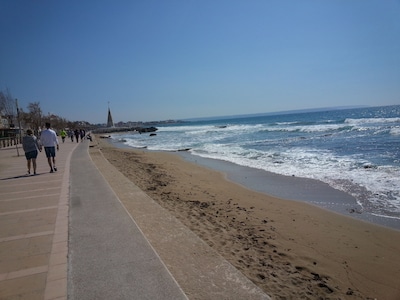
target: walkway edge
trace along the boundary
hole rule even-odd
[[[77,143],[68,155],[66,160],[59,201],[56,220],[49,265],[47,274],[46,285],[44,296],[44,300],[51,300],[55,299],[59,300],[63,299],[67,299],[68,257],[68,237],[69,211],[70,165],[72,155],[78,145]]]

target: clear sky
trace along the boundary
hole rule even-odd
[[[114,121],[146,121],[271,112],[289,110],[350,105],[383,105],[400,104],[400,0],[275,0],[108,0],[57,0],[0,0],[0,90],[8,88],[26,111],[27,103],[39,101],[44,113],[54,113],[72,121],[85,120],[94,123],[106,123],[109,101]]]

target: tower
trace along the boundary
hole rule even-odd
[[[114,125],[110,109],[109,104],[108,106],[108,114],[107,123],[107,127],[114,127]]]

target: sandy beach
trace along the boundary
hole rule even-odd
[[[184,160],[178,154],[116,148],[105,140],[96,138],[93,143],[114,166],[141,189],[177,218],[274,299],[400,299],[400,231],[390,229],[354,219],[305,203],[281,199],[247,189],[226,179],[225,174]]]

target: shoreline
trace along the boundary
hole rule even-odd
[[[334,188],[328,184],[318,180],[298,177],[292,177],[278,174],[259,169],[237,165],[233,163],[221,160],[201,157],[194,155],[187,151],[158,151],[180,156],[189,162],[226,174],[226,179],[242,186],[250,190],[259,192],[285,200],[290,200],[304,202],[345,216],[377,225],[397,230],[400,230],[400,219],[377,215],[364,211],[362,207],[352,195]],[[138,150],[154,152],[146,149],[138,149],[125,145],[120,141],[107,141],[116,148]]]
[[[400,292],[397,278],[400,274],[399,254],[400,250],[400,231],[372,224],[320,208],[312,204],[290,200],[285,200],[252,190],[234,182],[222,173],[186,160],[177,153],[167,153],[128,148],[118,148],[111,142],[94,139],[104,156],[131,181],[190,229],[258,286],[274,299],[317,299],[398,299]]]
[[[214,170],[225,173],[228,179],[249,189],[286,200],[290,200],[303,202],[317,206],[340,214],[349,217],[400,231],[400,219],[376,215],[363,211],[362,207],[352,195],[334,188],[328,184],[318,180],[298,177],[292,177],[238,165],[228,162],[220,160],[204,158],[185,152],[176,152],[176,154],[181,156],[186,160]]]

